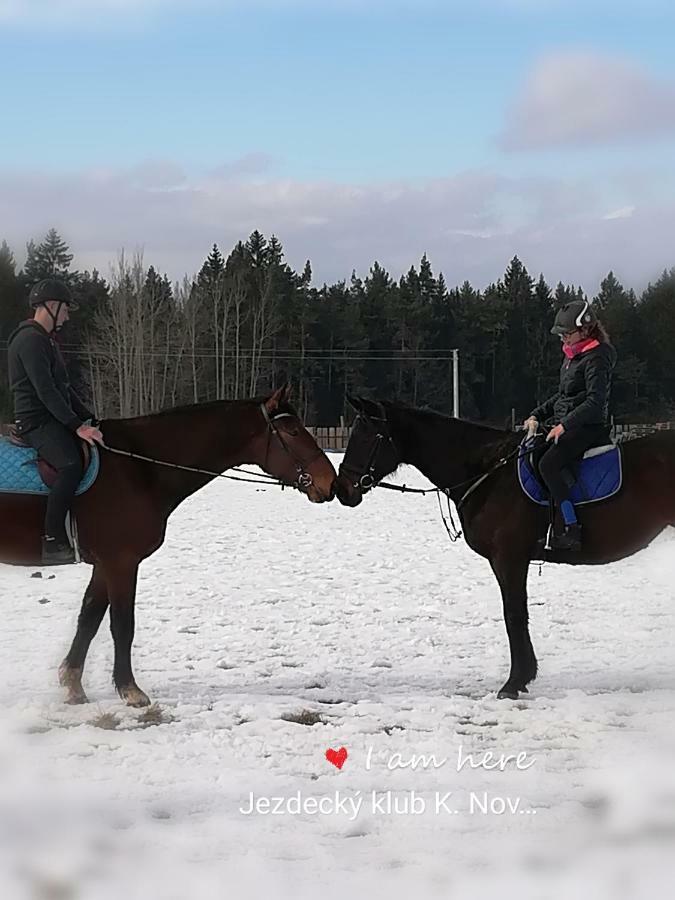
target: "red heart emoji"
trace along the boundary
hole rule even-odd
[[[338,750],[328,749],[325,754],[326,759],[340,770],[344,764],[348,756],[347,749],[343,746]]]

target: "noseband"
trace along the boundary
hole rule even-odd
[[[364,494],[378,484],[375,478],[375,465],[380,450],[385,440],[393,444],[391,436],[380,426],[376,431],[364,470],[349,465],[345,465],[344,460],[340,465],[339,470],[340,474],[345,473],[352,483],[352,488],[359,488]],[[356,417],[355,424],[360,418],[371,423],[379,422],[386,423],[386,417],[363,416],[360,412]]]
[[[292,450],[275,424],[277,420],[285,417],[294,418],[290,413],[279,413],[271,417],[264,403],[261,403],[260,407],[267,426],[267,441],[264,464],[263,468],[267,469],[267,465],[272,437],[277,438],[283,450],[295,465],[297,476],[293,486],[306,491],[313,483],[312,475],[305,469],[322,455],[322,450],[317,447],[317,451],[307,460],[303,462]]]

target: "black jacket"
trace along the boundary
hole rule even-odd
[[[609,424],[608,407],[612,371],[616,362],[616,352],[610,343],[600,343],[597,347],[579,354],[571,359],[565,358],[561,370],[559,391],[532,411],[531,415],[543,422],[549,420],[554,424],[562,424],[566,431],[585,425],[605,425]]]
[[[66,368],[59,347],[47,331],[37,322],[30,320],[20,324],[9,338],[8,355],[9,381],[14,400],[15,419],[19,433],[25,432],[54,418],[74,432],[87,420],[94,415],[87,409],[70,386]]]

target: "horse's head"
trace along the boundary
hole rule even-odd
[[[261,403],[260,408],[267,427],[259,442],[260,466],[269,474],[283,482],[294,486],[306,494],[311,502],[324,502],[332,499],[334,495],[336,474],[330,461],[304,426],[293,407],[289,403],[289,387],[285,385]]]
[[[339,468],[336,490],[337,497],[342,504],[351,507],[357,506],[365,494],[380,481],[398,467],[400,460],[390,433],[390,424],[387,418],[387,410],[382,403],[348,396],[347,400],[357,413],[342,463]]]

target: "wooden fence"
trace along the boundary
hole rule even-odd
[[[611,431],[614,442],[621,442],[637,438],[657,431],[666,430],[675,430],[675,421],[645,424],[614,424]]]
[[[308,426],[308,430],[312,433],[320,448],[324,450],[345,451],[347,444],[350,430],[347,426],[325,427],[312,427]]]

